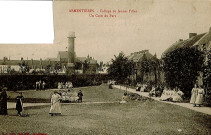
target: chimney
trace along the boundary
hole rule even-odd
[[[197,35],[197,33],[189,33],[189,38],[191,38]]]

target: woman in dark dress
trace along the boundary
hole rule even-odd
[[[82,100],[83,94],[81,90],[79,90],[78,95],[78,102],[82,102]]]
[[[23,109],[23,104],[22,100],[24,100],[24,96],[23,98],[22,93],[19,93],[19,96],[16,97],[17,102],[16,103],[16,110],[18,111],[18,115],[21,116],[21,113]]]
[[[8,114],[7,109],[7,96],[6,92],[7,88],[3,88],[3,91],[0,92],[0,115],[7,115]]]

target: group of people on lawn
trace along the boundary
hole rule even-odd
[[[180,89],[176,88],[172,90],[173,89],[165,88],[162,93],[161,98],[160,96],[160,100],[165,101],[181,102],[183,101],[183,98],[184,94]]]
[[[183,101],[184,93],[179,89],[177,87],[173,89],[171,89],[167,87],[163,88],[163,89],[158,86],[159,87],[152,87],[150,91],[149,92],[149,96],[155,96],[160,95],[160,100],[165,101],[181,102]],[[192,88],[190,103],[193,104],[194,107],[198,105],[199,106],[201,106],[203,103],[204,98],[203,98],[205,93],[203,88],[198,86],[196,83],[193,89]],[[145,92],[148,86],[145,84],[138,83],[136,89],[136,91],[140,91]],[[159,94],[160,93],[162,94]]]
[[[51,97],[51,105],[49,114],[52,116],[56,115],[61,114],[61,106],[60,102],[62,101],[66,101],[68,97],[69,98],[70,98],[74,96],[74,99],[70,101],[73,101],[82,102],[82,100],[83,94],[81,90],[78,91],[78,93],[73,90],[73,88],[69,89],[65,92],[64,90],[58,89],[60,90],[55,90],[53,95]],[[2,87],[4,88],[0,88],[0,115],[8,115],[7,108],[7,99],[9,98],[6,93],[7,89],[6,87]],[[20,117],[22,115],[23,107],[23,102],[24,98],[21,91],[20,93],[19,91],[19,95],[15,98],[16,100],[16,107],[17,113]]]
[[[183,97],[184,93],[180,90],[178,88],[172,89],[165,87],[166,88],[159,86],[153,86],[149,87],[148,85],[144,84],[138,83],[136,89],[136,91],[139,91],[144,92],[149,91],[149,97],[154,97],[152,96],[159,97],[160,97],[160,100],[165,101],[181,102],[183,101]]]
[[[72,82],[58,82],[58,89],[69,89],[73,88],[73,86]]]
[[[7,88],[5,87],[4,87],[0,89],[0,115],[8,115],[7,108],[7,101],[8,97],[6,92]],[[18,96],[14,99],[16,99],[16,109],[18,113],[19,117],[20,116],[23,109],[23,103],[22,101],[24,100],[24,96],[23,98],[21,91]]]
[[[203,88],[202,87],[201,85],[200,87],[196,84],[195,83],[193,90],[192,88],[191,95],[190,104],[193,104],[194,107],[199,106],[199,107],[203,104],[205,92]],[[183,101],[183,97],[184,93],[180,90],[176,88],[177,89],[172,90],[174,91],[168,89],[164,89],[162,94],[160,98],[162,100],[169,100],[175,102],[181,102]]]
[[[63,90],[61,88],[57,91],[58,90],[55,90],[53,95],[51,97],[51,105],[49,114],[52,116],[56,115],[60,115],[61,113],[61,105],[60,103],[61,101],[66,102],[80,102],[81,104],[82,100],[83,94],[81,90],[78,91],[78,93],[73,90],[73,86],[71,82],[70,83],[66,83],[69,85],[65,85],[67,89]],[[58,87],[60,87],[59,85]]]
[[[136,90],[137,91],[145,92],[144,91],[146,90],[147,86],[146,84],[137,83]]]
[[[82,102],[82,100],[83,94],[81,90],[78,91],[78,93],[73,90],[73,86],[71,82],[70,82],[63,88],[67,88],[64,90],[62,90],[59,85],[58,87],[61,89],[54,91],[54,93],[51,97],[51,105],[49,113],[52,116],[61,114],[61,106],[60,102],[63,101],[67,101],[67,100],[72,102],[73,101]],[[161,95],[160,100],[167,101],[182,102],[184,93],[180,90],[177,88],[176,88],[173,90],[166,88],[165,87]],[[194,107],[198,105],[200,107],[203,103],[203,98],[205,93],[203,88],[198,86],[196,83],[193,89],[192,88],[190,103],[193,104]],[[7,88],[5,87],[1,88],[0,89],[0,115],[7,115],[7,101],[8,97],[6,92]],[[24,98],[21,92],[20,92],[18,96],[14,99],[16,99],[16,109],[18,113],[19,116],[21,116],[21,112],[23,111],[23,102]],[[126,91],[122,97],[122,101],[121,99],[120,103],[127,103],[128,100],[127,93]],[[138,85],[138,87],[142,87],[139,89],[146,88],[146,86],[144,86]],[[153,89],[149,92],[153,93],[155,90],[155,88],[151,88]],[[74,99],[69,99],[72,97],[74,97]]]
[[[191,96],[190,103],[193,104],[193,105],[195,108],[198,104],[199,108],[203,103],[203,98],[205,93],[204,89],[200,86],[199,87],[196,83],[195,85],[191,92]]]
[[[81,95],[83,96],[81,89],[80,91],[79,89],[78,93],[72,89],[67,89],[69,90],[60,90],[57,92],[61,95],[62,99],[62,102],[82,102]]]
[[[41,81],[36,81],[35,86],[36,90],[45,90],[46,83],[44,82],[46,81],[43,81],[39,80]]]

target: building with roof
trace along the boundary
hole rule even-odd
[[[48,58],[44,60],[43,61],[40,57],[40,60],[32,60],[34,59],[28,60],[28,59],[24,61],[22,57],[21,60],[11,60],[5,57],[1,60],[0,61],[0,73],[8,73],[11,71],[17,72],[21,72],[25,71],[30,73],[37,72],[42,72],[55,73],[64,74],[68,72],[71,74],[74,73],[85,73],[85,71],[86,71],[87,74],[95,74],[97,71],[98,63],[96,62],[98,61],[93,58],[88,56],[86,57],[76,57],[75,49],[75,45],[74,41],[76,37],[75,38],[75,33],[71,32],[68,36],[68,41],[67,46],[68,44],[68,49],[65,51],[59,51],[56,58]],[[86,67],[86,70],[85,69],[84,71],[84,67]],[[83,66],[86,65],[88,66]]]
[[[208,53],[210,56],[211,50],[211,27],[210,27],[208,32],[200,34],[194,33],[189,33],[189,38],[185,40],[180,39],[180,40],[171,45],[170,47],[166,49],[162,55],[162,57],[165,57],[165,55],[177,49],[185,47],[192,47],[204,52],[205,54],[205,63],[204,63],[205,65],[208,64]],[[203,85],[203,74],[202,71],[198,77],[198,83],[199,85]]]
[[[194,33],[189,33],[189,38],[185,40],[181,39],[180,39],[173,44],[163,52],[162,57],[166,55],[168,53],[172,52],[174,50],[184,47],[194,47],[202,51],[207,50],[211,50],[211,27],[210,27],[208,32],[200,34]]]
[[[158,69],[153,70],[153,71],[151,70],[148,72],[143,73],[142,70],[142,63],[144,60],[153,61],[158,64],[159,64],[159,60],[156,55],[157,54],[153,55],[148,51],[150,50],[143,50],[141,51],[132,53],[127,57],[129,61],[133,62],[134,64],[134,72],[132,76],[131,77],[132,80],[144,82],[155,82],[157,80],[161,80],[161,78],[159,77],[161,77]]]
[[[141,51],[132,53],[128,56],[128,60],[133,61],[135,64],[135,69],[138,70],[141,68],[141,63],[144,57],[146,57],[146,59],[150,59],[154,56],[150,53],[149,54],[149,50],[143,50]]]

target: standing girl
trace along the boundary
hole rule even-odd
[[[23,102],[22,101],[24,100],[24,96],[23,98],[21,91],[18,96],[16,98],[17,102],[16,103],[16,110],[18,111],[18,115],[21,116],[21,112],[23,111]]]
[[[190,103],[194,105],[195,108],[196,105],[196,100],[198,93],[197,83],[196,85],[195,83],[194,87],[191,92],[191,98]]]
[[[61,96],[59,95],[57,91],[54,91],[54,93],[51,98],[51,106],[49,114],[52,116],[57,115],[61,115],[61,109],[60,100],[62,100]]]

